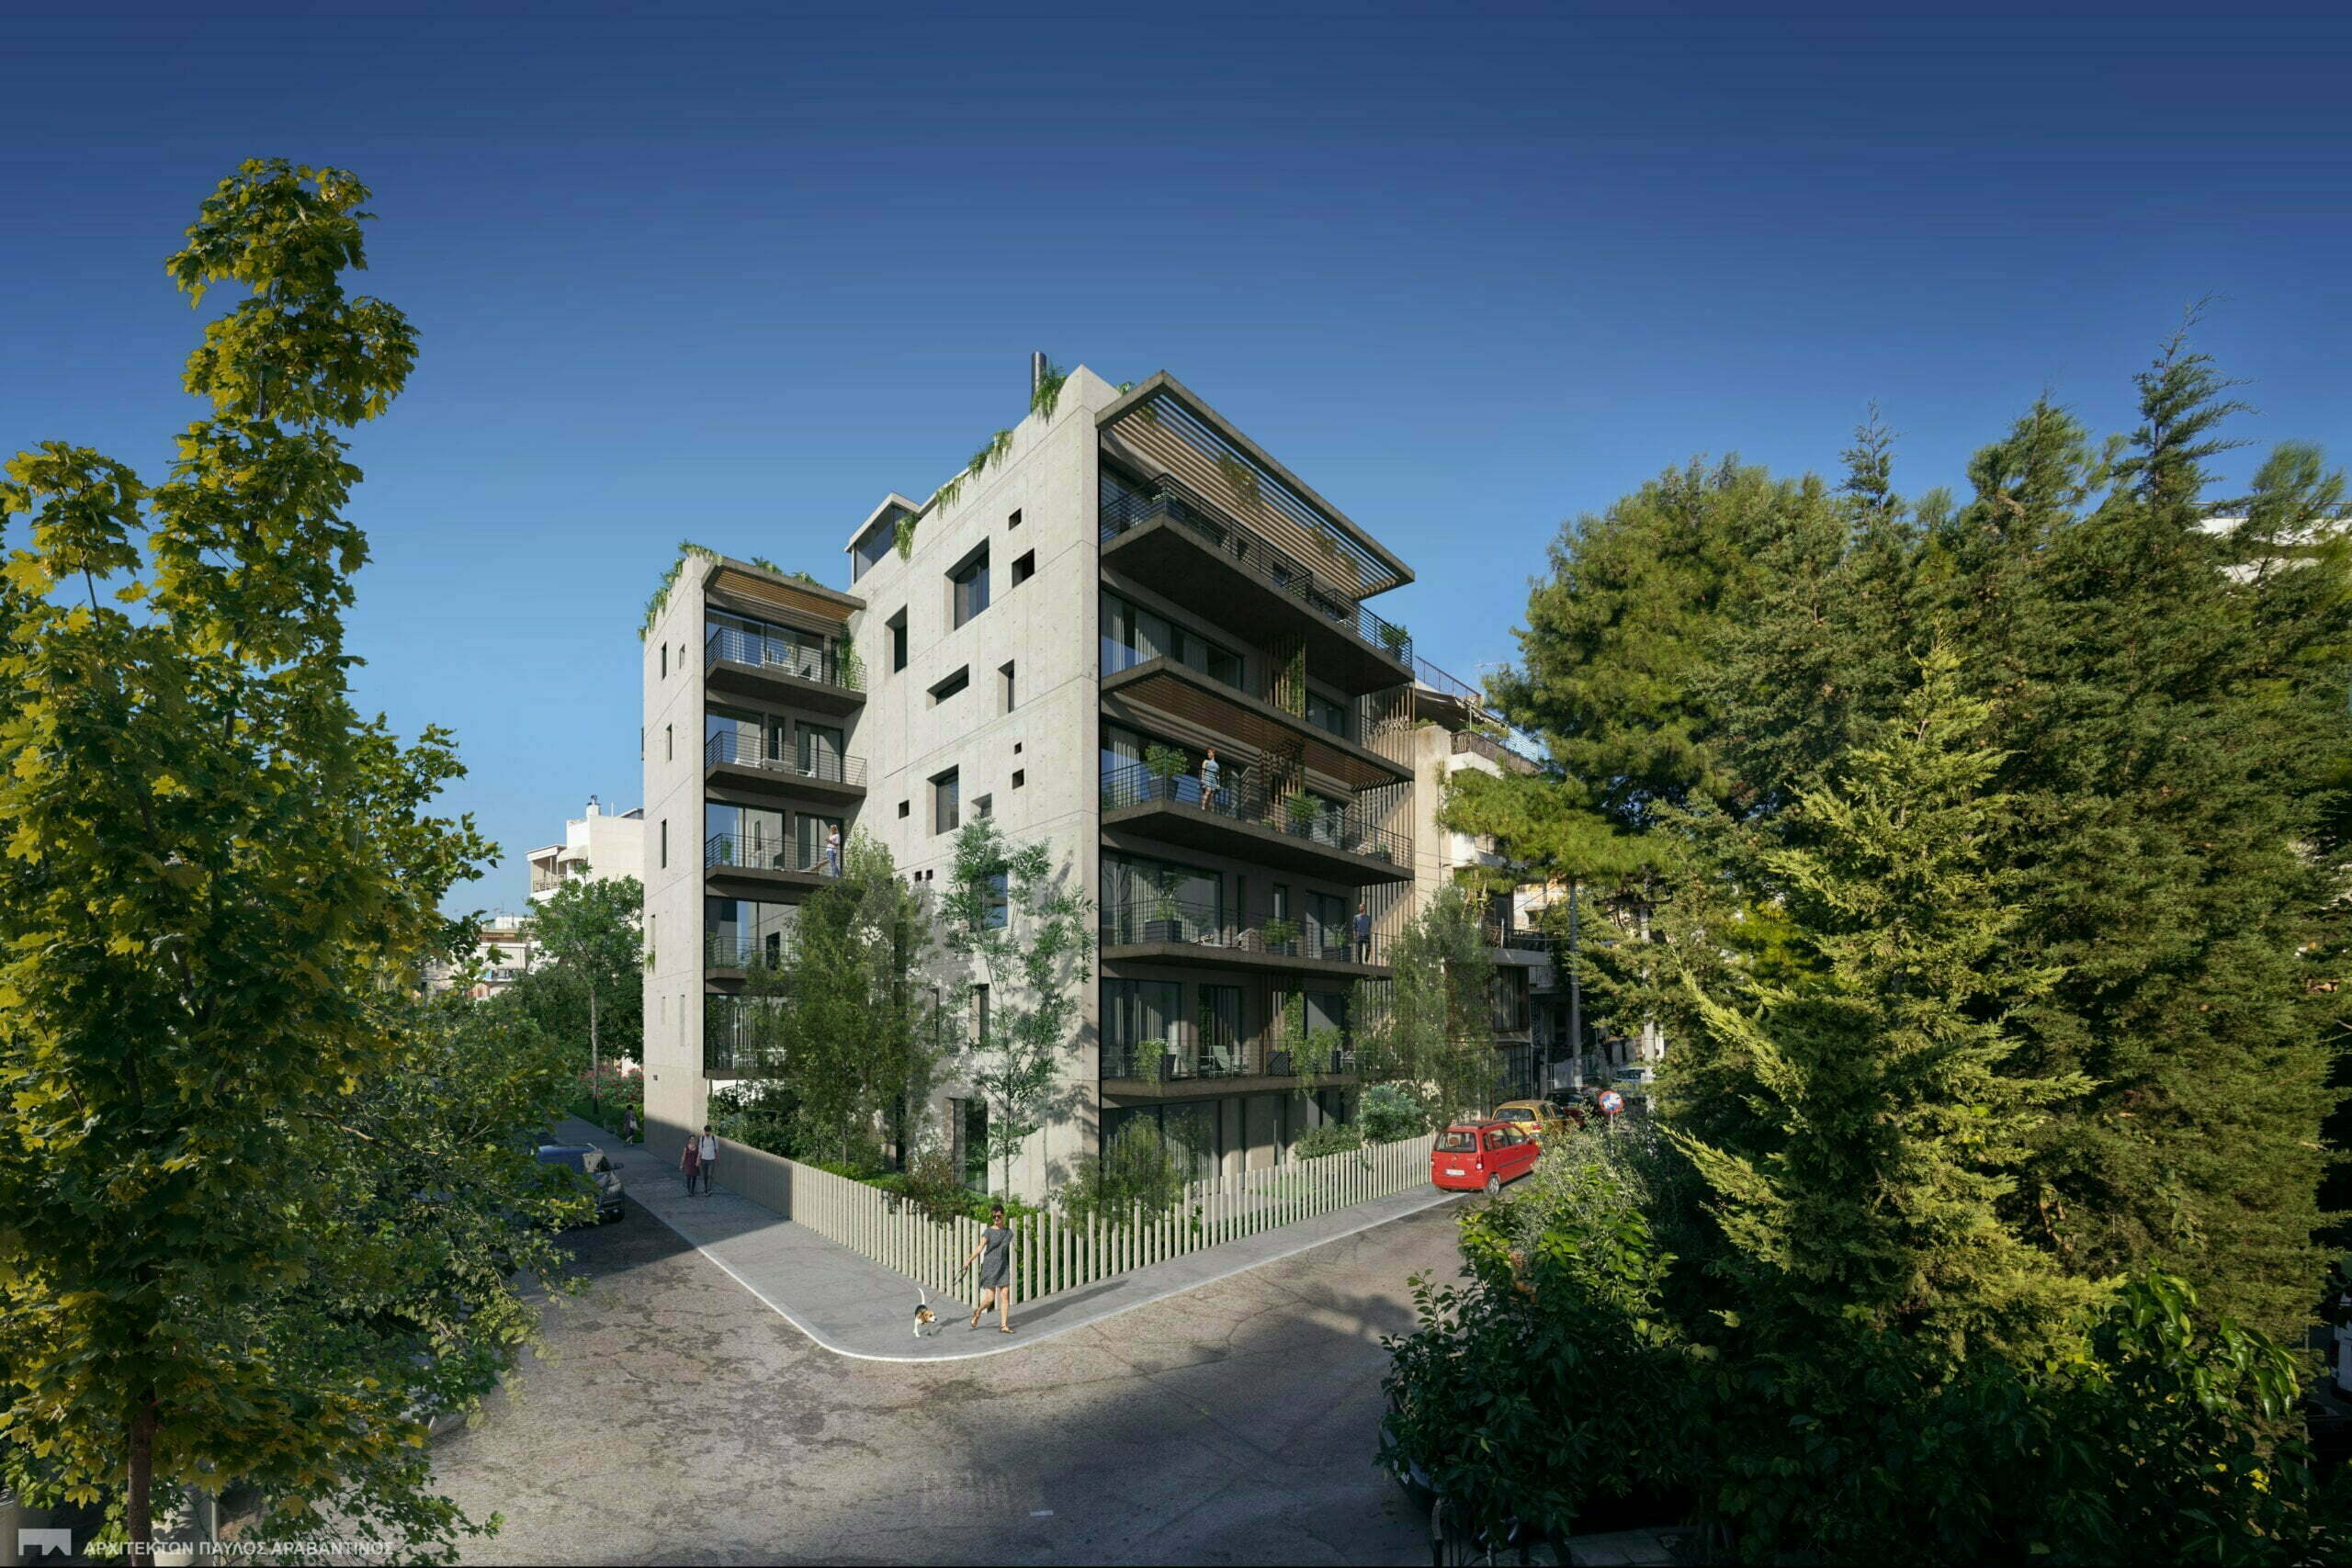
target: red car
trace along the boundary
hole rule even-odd
[[[1433,1183],[1439,1188],[1465,1190],[1485,1190],[1490,1196],[1498,1192],[1503,1183],[1529,1173],[1542,1151],[1534,1139],[1510,1122],[1456,1123],[1440,1134],[1432,1148],[1430,1171]]]

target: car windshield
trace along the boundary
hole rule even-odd
[[[1437,1152],[1452,1154],[1473,1153],[1477,1146],[1476,1134],[1464,1130],[1449,1130],[1440,1135],[1435,1145]]]
[[[1535,1121],[1535,1112],[1530,1109],[1522,1107],[1508,1107],[1499,1112],[1500,1119],[1508,1121],[1523,1122]]]

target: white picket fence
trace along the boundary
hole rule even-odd
[[[1077,1224],[1051,1212],[1016,1218],[1012,1257],[1015,1300],[1026,1302],[1428,1183],[1432,1138],[1424,1136],[1253,1170],[1234,1178],[1193,1183],[1181,1201],[1164,1214],[1147,1217],[1138,1207],[1122,1221],[1094,1216]],[[934,1222],[900,1196],[774,1155],[726,1141],[718,1168],[723,1182],[833,1242],[921,1282],[929,1290],[970,1300],[975,1287],[960,1267],[979,1241],[982,1224],[964,1217]]]

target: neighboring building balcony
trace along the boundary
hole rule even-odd
[[[1102,563],[1216,624],[1261,637],[1270,627],[1296,628],[1305,633],[1309,668],[1353,694],[1392,685],[1413,671],[1410,634],[1366,609],[1344,589],[1351,558],[1333,540],[1331,561],[1320,572],[1199,495],[1171,475],[1162,475],[1141,491],[1117,488],[1103,497],[1099,518]]]
[[[706,683],[708,688],[757,696],[780,697],[806,708],[836,715],[856,711],[865,702],[863,670],[854,654],[834,639],[801,639],[752,633],[729,626],[712,626],[706,633]]]
[[[1184,899],[1148,897],[1102,907],[1100,916],[1101,957],[1105,961],[1163,961],[1259,971],[1274,970],[1358,977],[1385,976],[1388,973],[1388,937],[1377,931],[1357,943],[1342,930],[1296,920],[1261,918],[1246,920],[1214,907]]]
[[[820,888],[836,879],[820,845],[797,844],[779,837],[722,833],[706,839],[706,874],[708,878],[771,887]]]
[[[865,796],[866,762],[863,758],[822,751],[809,751],[778,757],[767,755],[757,734],[741,728],[720,730],[707,737],[705,750],[707,781],[834,800],[860,800]]]
[[[1233,855],[1273,867],[1356,886],[1413,879],[1411,837],[1372,826],[1370,810],[1359,803],[1329,807],[1301,793],[1277,794],[1261,782],[1239,779],[1238,767],[1227,772],[1232,782],[1207,793],[1196,773],[1159,777],[1140,762],[1102,773],[1100,786],[1103,826],[1203,852]]]
[[[1204,1089],[1234,1093],[1295,1085],[1300,1079],[1330,1083],[1351,1079],[1357,1066],[1352,1047],[1329,1048],[1313,1061],[1303,1061],[1279,1042],[1236,1042],[1221,1043],[1161,1046],[1156,1050],[1108,1043],[1099,1049],[1099,1076],[1110,1091],[1126,1098],[1198,1098]]]

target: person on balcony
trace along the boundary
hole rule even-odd
[[[842,849],[840,829],[836,824],[829,829],[824,852],[827,874],[836,878],[842,874]]]
[[[1351,923],[1355,962],[1368,964],[1371,931],[1371,920],[1366,904],[1361,900]]]
[[[1200,771],[1200,784],[1202,803],[1204,808],[1216,809],[1220,791],[1221,769],[1214,746],[1206,749]]]

